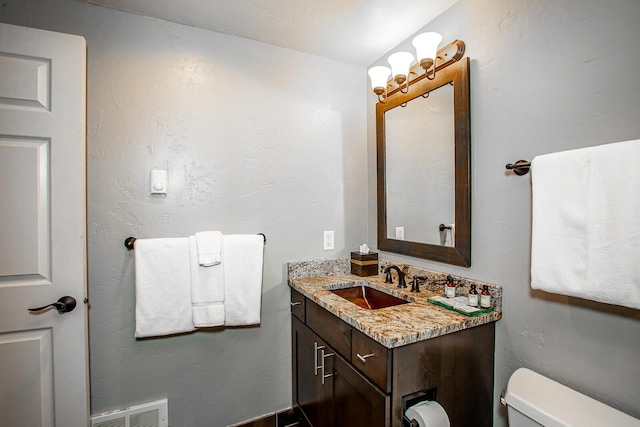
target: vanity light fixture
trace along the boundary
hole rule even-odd
[[[414,56],[408,52],[397,52],[389,56],[388,61],[391,66],[391,71],[393,79],[400,88],[402,93],[407,93],[409,84],[408,78],[410,69],[414,59]],[[402,88],[405,82],[406,83],[404,91]]]
[[[433,80],[435,77],[436,67],[435,63],[437,56],[438,47],[443,38],[439,33],[431,32],[426,32],[428,33],[423,33],[417,36],[413,39],[412,43],[416,50],[416,54],[419,65],[425,70],[426,76],[429,80]],[[429,68],[434,69],[430,78],[428,73]]]
[[[372,88],[374,92],[378,97],[381,102],[385,102],[387,94],[388,79],[391,73],[391,71],[388,67],[384,66],[375,66],[367,70],[371,81]],[[383,93],[385,95],[382,97]]]
[[[397,92],[408,93],[410,85],[424,78],[431,80],[435,79],[437,71],[461,59],[464,53],[464,43],[458,39],[439,50],[438,48],[443,36],[434,32],[426,32],[413,37],[412,43],[416,50],[416,56],[417,64],[413,67],[414,55],[408,52],[397,52],[390,55],[388,59],[391,69],[385,66],[374,66],[368,70],[373,91],[378,97],[378,102],[385,103],[388,96]],[[410,73],[417,77],[410,79]],[[425,73],[418,72],[421,67]]]

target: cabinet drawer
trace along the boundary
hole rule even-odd
[[[303,322],[305,322],[305,304],[306,298],[301,294],[295,290],[291,288],[291,313]]]
[[[390,382],[391,363],[390,350],[375,341],[359,331],[354,329],[352,332],[352,341],[351,360],[352,364],[386,392],[390,392],[391,380]]]
[[[351,328],[348,324],[321,307],[309,300],[306,300],[306,324],[326,341],[332,347],[340,354],[349,360],[351,356]]]

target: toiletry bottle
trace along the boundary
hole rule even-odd
[[[453,280],[452,276],[448,275],[447,278],[445,288],[445,296],[448,298],[453,298],[457,295],[455,295],[456,291],[456,286]]]
[[[480,297],[480,304],[481,308],[490,308],[491,306],[491,296],[488,287],[488,285],[483,285],[483,286]]]
[[[470,285],[470,289],[471,288],[468,295],[468,305],[474,307],[478,307],[478,293],[476,289],[476,286],[477,285],[474,284]]]

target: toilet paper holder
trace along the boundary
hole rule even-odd
[[[409,418],[405,415],[407,409],[421,402],[426,401],[436,401],[437,387],[431,387],[402,397],[402,423],[404,427],[418,427],[419,425],[417,421]]]
[[[403,424],[405,424],[410,427],[419,427],[419,422],[414,419],[410,419],[405,415],[403,413]]]

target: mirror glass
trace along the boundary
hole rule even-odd
[[[385,112],[386,203],[387,215],[387,238],[442,245],[453,246],[451,229],[439,226],[443,224],[448,227],[455,223],[454,142],[453,86],[447,84],[431,91],[428,97],[420,96],[408,102],[405,107],[397,106]]]
[[[378,228],[378,249],[385,251],[467,267],[471,266],[471,192],[470,135],[469,59],[463,58],[439,70],[434,79],[416,78],[406,93],[392,92],[385,102],[376,104],[377,164]],[[418,68],[413,75],[425,74]]]

